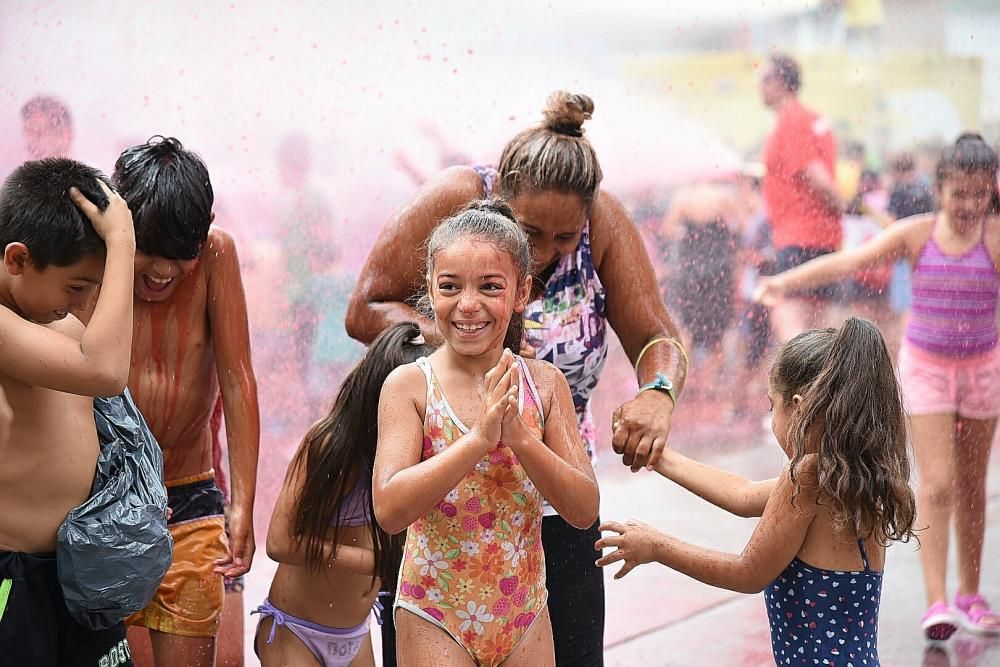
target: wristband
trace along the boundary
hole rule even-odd
[[[657,372],[655,380],[646,384],[639,388],[637,395],[647,390],[657,390],[665,392],[668,395],[675,406],[677,402],[677,394],[673,382],[666,377],[662,372]]]

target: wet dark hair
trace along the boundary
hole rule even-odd
[[[133,215],[137,249],[146,254],[172,259],[189,260],[198,257],[207,240],[214,200],[214,195],[207,168],[201,158],[193,152],[185,149],[178,139],[156,135],[146,143],[125,150],[117,160],[113,177]]]
[[[998,159],[996,151],[977,133],[964,133],[959,136],[954,144],[944,150],[936,166],[935,173],[936,184],[940,188],[949,177],[957,171],[966,173],[982,171],[989,173],[994,190],[990,205],[990,214],[1000,214],[1000,195],[997,191]]]
[[[292,468],[304,473],[304,481],[294,507],[292,533],[295,539],[304,542],[309,565],[314,569],[323,568],[323,548],[327,531],[333,528],[333,545],[339,545],[340,526],[336,522],[341,507],[356,485],[366,491],[368,511],[374,518],[371,493],[373,469],[376,451],[379,395],[387,376],[396,368],[433,352],[433,348],[421,342],[419,328],[415,323],[405,322],[396,324],[382,332],[373,342],[362,359],[343,381],[329,414],[311,427],[291,464]],[[370,524],[375,563],[374,577],[393,585],[401,557],[405,534],[393,537],[381,529],[373,518]]]
[[[108,182],[107,177],[98,170],[76,161],[64,158],[48,158],[40,160],[24,162],[10,174],[0,190],[0,251],[13,242],[23,243],[29,250],[32,264],[39,271],[50,265],[62,267],[72,265],[91,253],[105,250],[105,245],[83,212],[79,210],[70,198],[68,192],[71,187],[75,187],[102,211],[108,207],[109,199],[100,186],[101,181]]]
[[[426,280],[428,284],[432,278],[436,254],[459,240],[470,238],[489,242],[510,256],[517,271],[517,290],[529,274],[532,260],[530,244],[526,233],[516,220],[513,209],[500,197],[488,200],[478,200],[470,203],[456,215],[445,220],[435,228],[427,242],[426,263]],[[523,333],[523,317],[521,313],[513,312],[504,340],[504,346],[516,354],[520,352]],[[434,314],[429,293],[425,293],[418,303],[418,310],[433,320]]]
[[[41,114],[48,117],[50,128],[72,127],[72,119],[69,109],[65,103],[56,97],[48,95],[36,95],[27,101],[21,108],[22,120],[29,120],[34,114]]]
[[[543,113],[544,121],[538,125],[520,132],[504,148],[498,166],[499,191],[508,199],[526,191],[536,192],[550,190],[578,194],[588,206],[596,196],[603,174],[594,148],[584,135],[583,122],[591,118],[594,108],[593,100],[586,95],[557,91],[550,95]]]
[[[775,74],[781,81],[786,90],[792,92],[797,92],[801,86],[801,71],[797,62],[789,55],[782,53],[775,53],[770,56],[769,63]]]
[[[881,543],[912,538],[916,504],[910,485],[910,465],[908,457],[906,423],[901,393],[891,357],[881,333],[871,322],[851,317],[838,329],[816,329],[799,334],[782,347],[770,373],[770,384],[788,407],[797,393],[802,399],[790,418],[788,435],[793,454],[790,464],[791,478],[799,492],[798,468],[811,442],[818,454],[818,489],[821,502],[831,504],[837,528],[850,527],[861,538],[873,537]]]

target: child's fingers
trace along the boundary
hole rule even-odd
[[[599,530],[602,532],[608,531],[612,531],[620,534],[625,532],[626,526],[619,522],[611,521],[600,523]]]
[[[613,576],[615,580],[623,578],[625,576],[635,568],[639,563],[635,561],[626,561],[625,565]]]
[[[599,567],[604,567],[625,559],[624,553],[619,549],[597,559],[594,563]]]
[[[71,187],[68,192],[69,195],[74,204],[91,220],[96,216],[100,216],[100,209],[92,202],[80,191],[75,187]]]
[[[647,470],[653,470],[660,460],[666,447],[667,441],[666,437],[660,436],[653,440],[652,452],[648,463],[647,464]]]
[[[511,369],[507,368],[500,377],[489,397],[493,402],[502,401],[505,394],[510,390],[511,384],[510,380]]]
[[[653,439],[647,434],[643,434],[640,438],[634,452],[631,467],[632,472],[636,472],[647,465],[652,448],[652,443]]]
[[[595,550],[601,551],[605,548],[612,547],[620,547],[623,543],[624,539],[622,535],[609,535],[601,538],[595,542]]]

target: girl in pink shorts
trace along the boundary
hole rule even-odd
[[[766,304],[788,291],[829,283],[859,270],[907,258],[912,265],[912,309],[898,359],[899,373],[905,401],[911,420],[913,445],[920,478],[916,526],[922,527],[920,548],[928,606],[921,623],[925,636],[932,640],[946,640],[960,627],[978,634],[1000,634],[1000,617],[979,593],[985,521],[986,478],[989,456],[1000,408],[1000,352],[997,348],[997,302],[1000,289],[1000,202],[997,191],[998,157],[980,135],[964,134],[943,155],[935,170],[940,211],[903,220],[859,248],[833,253],[761,282],[755,297]],[[945,587],[949,533],[953,518],[957,540],[959,588],[950,605]]]

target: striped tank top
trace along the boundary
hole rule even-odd
[[[971,357],[991,351],[997,344],[997,306],[1000,275],[982,239],[962,256],[952,256],[944,253],[934,239],[932,234],[922,250],[912,270],[912,308],[905,335],[909,344],[934,354],[955,358]]]

